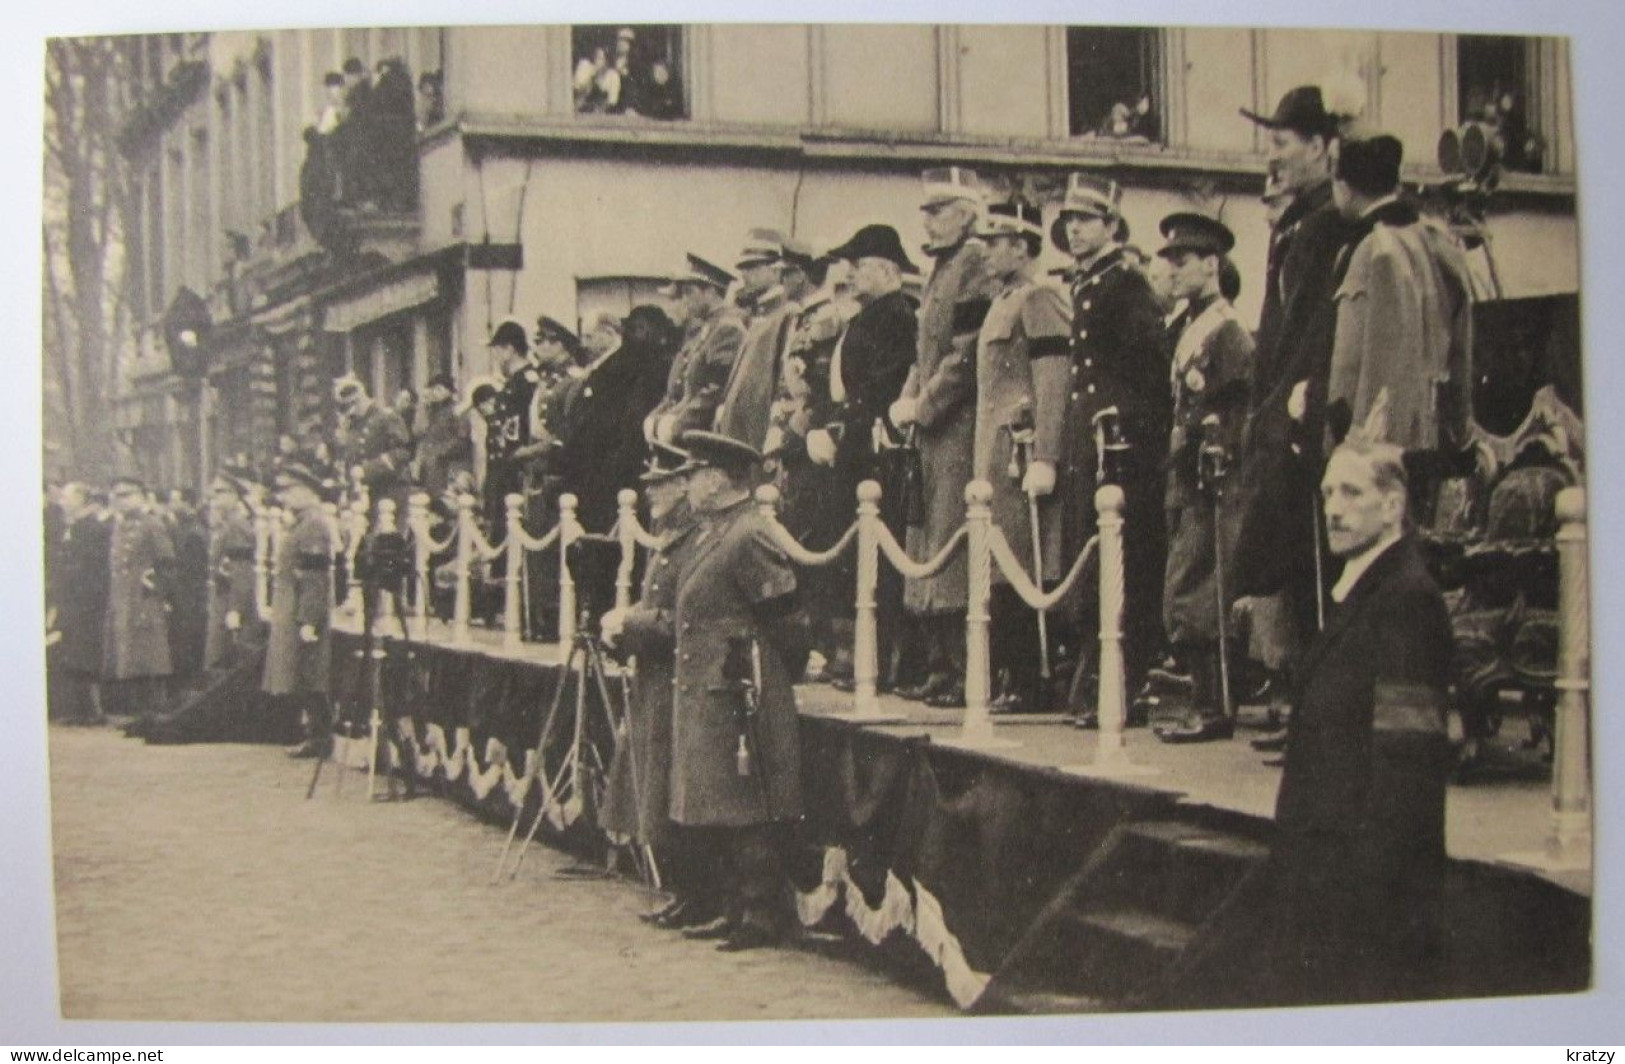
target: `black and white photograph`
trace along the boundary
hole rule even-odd
[[[56,1007],[62,1022],[516,1024],[1040,1018],[1202,1013],[1259,1020],[1230,1038],[1268,1038],[1267,1010],[1586,996],[1596,986],[1592,558],[1578,164],[1573,39],[1565,34],[1282,26],[1095,23],[613,21],[585,4],[548,22],[122,32],[44,38],[39,478],[11,495],[41,494],[44,606],[14,609],[15,638],[39,649],[45,698],[11,710],[43,721]]]

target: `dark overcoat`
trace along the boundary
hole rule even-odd
[[[262,689],[270,695],[322,694],[328,692],[331,656],[330,620],[334,594],[332,529],[320,508],[314,506],[297,515],[292,526],[284,531],[277,546],[272,593],[272,612]],[[300,640],[300,627],[312,626],[320,638],[309,645]]]
[[[685,431],[711,429],[725,387],[742,346],[745,332],[744,322],[737,308],[724,302],[690,327],[686,341],[675,357],[669,370],[665,397],[653,413],[657,425],[669,419],[665,441],[676,445]]]
[[[643,421],[661,400],[667,367],[658,346],[628,342],[590,369],[572,388],[563,416],[562,446],[556,462],[565,490],[578,495],[580,520],[590,532],[606,532],[616,519],[618,491],[636,487],[648,448],[642,432]]]
[[[211,669],[222,664],[234,642],[257,643],[263,638],[263,624],[258,617],[255,593],[256,572],[254,563],[255,535],[252,520],[245,511],[227,513],[211,526],[209,541],[210,583],[208,603],[208,624],[204,664]],[[232,612],[240,614],[241,626],[235,636],[225,627],[226,615]]]
[[[776,395],[786,338],[794,321],[797,308],[783,299],[781,289],[777,297],[760,301],[743,337],[741,348],[723,392],[716,414],[714,430],[760,450],[765,443],[772,405]]]
[[[174,551],[171,539],[159,517],[143,511],[115,517],[112,523],[108,604],[104,637],[104,677],[113,680],[168,676],[172,672],[165,593],[173,569]]]
[[[108,606],[112,520],[104,515],[91,515],[80,518],[68,525],[52,558],[55,567],[50,578],[51,604],[56,609],[56,626],[62,638],[56,649],[55,663],[81,676],[93,678],[101,675],[104,665],[104,636]]]

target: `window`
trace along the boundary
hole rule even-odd
[[[1069,131],[1074,136],[1157,142],[1162,139],[1160,34],[1156,29],[1123,27],[1068,27],[1066,40]]]
[[[572,28],[572,83],[576,113],[635,114],[660,121],[687,117],[687,102],[682,88],[683,68],[681,27],[649,25],[629,26],[599,25]]]
[[[1536,39],[1507,36],[1464,35],[1458,38],[1458,96],[1461,121],[1481,121],[1493,129],[1504,167],[1513,171],[1540,172],[1544,166],[1545,142],[1535,123],[1539,113],[1533,55]]]

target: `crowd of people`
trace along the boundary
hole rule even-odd
[[[658,52],[639,45],[638,31],[631,27],[619,27],[611,44],[592,39],[578,42],[578,55],[572,77],[574,106],[577,113],[634,114],[657,120],[672,120],[684,117],[685,109],[681,86],[671,60]]]
[[[1113,483],[1124,492],[1126,609],[1120,631],[1129,686],[1158,739],[1177,744],[1232,739],[1241,701],[1271,700],[1283,730],[1254,744],[1285,748],[1283,867],[1358,916],[1372,896],[1325,884],[1329,868],[1369,884],[1371,839],[1398,855],[1379,890],[1416,890],[1416,863],[1441,858],[1448,624],[1410,533],[1467,444],[1471,297],[1462,249],[1400,194],[1401,142],[1327,112],[1318,87],[1289,91],[1271,115],[1243,112],[1267,137],[1270,239],[1260,326],[1249,331],[1231,305],[1243,284],[1226,224],[1198,211],[1168,215],[1152,256],[1128,245],[1119,185],[1094,173],[1074,173],[1048,230],[1033,205],[988,203],[976,173],[954,166],[923,174],[924,268],[888,224],[862,224],[843,244],[820,251],[770,228],[749,229],[731,269],[689,252],[656,305],[594,319],[581,336],[557,318],[500,322],[488,337],[501,378],[475,384],[460,403],[450,377],[431,380],[410,421],[351,378],[336,383],[339,424],[315,450],[292,439],[273,474],[278,500],[299,516],[277,562],[264,690],[303,699],[310,755],[323,752],[325,671],[307,648],[326,645],[336,539],[318,503],[363,484],[372,505],[427,491],[443,536],[464,492],[479,491],[476,519],[491,543],[503,539],[512,495],[532,536],[550,529],[568,492],[588,532],[610,531],[622,489],[641,487],[643,519],[662,538],[634,607],[611,609],[615,560],[580,558],[576,577],[601,638],[637,663],[622,778],[638,777],[606,810],[606,821],[661,852],[673,901],[649,919],[742,949],[779,940],[789,918],[777,891],[784,828],[801,814],[792,683],[810,680],[853,689],[854,561],[815,571],[792,564],[750,501],[755,487],[777,485],[784,528],[811,551],[833,547],[851,525],[860,483],[881,484],[880,518],[917,562],[950,548],[965,518],[967,484],[988,482],[994,520],[1037,584],[1054,586],[1095,533],[1095,489]],[[206,599],[206,658],[259,622],[244,580],[244,526],[258,490],[237,466],[216,477],[208,508],[204,594],[180,597],[184,502],[156,508],[137,480],[115,481],[108,515],[81,484],[63,488],[50,569],[65,714],[94,714],[76,692],[174,672],[177,617]],[[996,566],[991,629],[997,711],[1064,713],[1093,728],[1099,612],[1091,578],[1043,624]],[[905,578],[884,563],[877,593],[881,689],[943,709],[965,705],[967,574],[962,550],[930,578]],[[534,554],[524,572],[526,636],[556,638],[556,562]],[[494,620],[500,604],[500,557],[475,611]],[[1056,278],[1035,267],[1047,239],[1072,260]],[[1329,939],[1302,969],[1324,974]]]

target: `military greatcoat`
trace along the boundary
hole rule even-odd
[[[1059,466],[1070,377],[1066,356],[1069,348],[1070,314],[1065,297],[1057,289],[1020,274],[1005,284],[992,303],[977,340],[977,398],[972,475],[993,485],[993,521],[1032,576],[1031,511],[1028,495],[1022,491],[1019,462],[1013,466],[1014,449],[1011,425],[1021,407],[1029,407],[1034,431],[1031,459]],[[1042,578],[1056,580],[1070,560],[1062,557],[1060,509],[1054,495],[1040,501],[1039,516],[1043,558]],[[1003,582],[1003,575],[995,565],[994,581]]]
[[[924,289],[920,308],[916,360],[900,396],[917,400],[917,436],[925,496],[923,525],[908,529],[908,551],[913,558],[924,561],[935,556],[965,521],[965,489],[971,478],[976,411],[976,338],[997,285],[986,270],[984,245],[973,239],[934,253],[936,265]],[[908,581],[905,586],[905,606],[910,612],[924,615],[964,611],[967,603],[967,567],[962,550],[936,577]]]
[[[749,499],[707,516],[689,544],[670,619],[629,616],[626,634],[639,644],[668,631],[676,646],[670,816],[684,826],[739,827],[794,820],[802,814],[797,713],[792,684],[805,664],[807,648],[798,612],[792,609],[797,584],[790,561],[774,542],[761,515]],[[742,694],[724,678],[732,638],[754,639],[760,651],[761,683],[754,720],[744,723]],[[742,731],[749,751],[749,774],[740,773],[739,752]]]
[[[256,573],[254,563],[255,535],[251,520],[246,513],[238,511],[221,517],[210,530],[209,554],[211,581],[208,603],[208,624],[205,653],[205,666],[211,668],[221,664],[234,640],[225,623],[227,614],[235,611],[241,617],[241,627],[236,635],[236,639],[257,643],[262,634],[255,596]]]
[[[737,308],[724,302],[693,325],[683,346],[675,357],[668,373],[666,396],[651,416],[657,431],[663,421],[670,426],[662,439],[674,444],[689,430],[710,430],[725,387],[743,343],[746,328]]]
[[[330,615],[333,602],[333,542],[331,526],[319,507],[314,506],[300,513],[278,542],[272,593],[272,615],[262,687],[270,695],[322,694],[328,691],[331,651]],[[307,625],[313,627],[320,638],[309,645],[300,640],[300,628]]]
[[[115,680],[168,676],[172,670],[164,590],[173,566],[175,552],[169,535],[158,516],[138,511],[114,518],[110,552],[111,563],[108,602],[104,635],[104,677]]]

